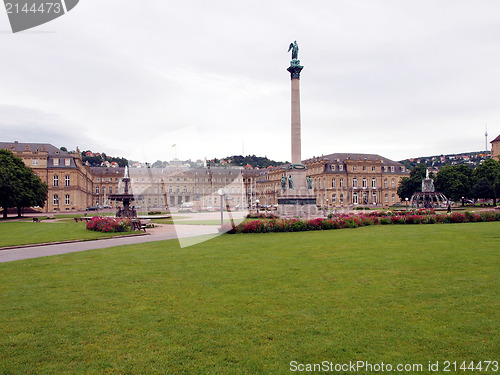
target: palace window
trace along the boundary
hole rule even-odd
[[[393,171],[394,173],[394,166],[392,166],[390,168],[392,173]]]
[[[331,170],[334,171],[335,171],[335,165],[331,165]]]
[[[343,171],[343,165],[339,165],[339,171]]]
[[[95,194],[99,194],[99,186],[96,186],[95,192],[97,193]]]
[[[376,184],[376,179],[374,178],[372,178],[372,188],[376,188],[377,187]]]
[[[67,194],[65,196],[65,205],[70,205],[70,196],[71,195]]]
[[[353,166],[353,171],[357,171],[357,166]]]
[[[377,204],[377,194],[374,192],[372,195],[372,202],[374,205]]]
[[[54,158],[53,161],[53,166],[59,166],[59,160],[58,158]]]
[[[352,183],[353,181],[353,187],[358,187],[357,180],[357,178],[353,178]]]
[[[395,194],[392,194],[392,203],[395,203]]]
[[[405,167],[401,167],[401,171],[404,172],[405,172]]]
[[[335,188],[336,186],[336,180],[334,177],[332,180],[332,188]]]
[[[332,194],[332,204],[335,204],[336,202],[336,194]]]
[[[385,194],[385,201],[387,204],[388,200],[388,194]]]
[[[53,197],[53,204],[55,205],[59,205],[59,198],[57,194],[54,194]]]
[[[33,166],[37,166],[38,164],[38,159],[32,159],[32,164]]]
[[[362,182],[362,186],[363,188],[367,188],[367,179],[365,178],[363,178]]]
[[[372,172],[376,172],[376,167],[374,166],[372,166]]]
[[[386,179],[384,179],[384,188],[388,188],[388,180]]]
[[[394,188],[395,188],[395,179],[392,179],[391,182],[391,187]]]
[[[109,187],[109,194],[112,194],[113,192],[113,188],[111,187]]]
[[[340,188],[344,188],[344,179],[342,178],[340,178]]]
[[[367,170],[367,167],[365,166],[362,167],[364,172],[365,171]]]
[[[67,158],[65,160],[65,166],[70,166],[71,159]]]
[[[388,171],[388,167],[386,166],[384,166],[384,172],[387,172]]]
[[[58,180],[58,175],[54,175],[53,178],[53,185],[54,187],[58,187],[58,183],[59,179]]]
[[[356,192],[354,192],[352,196],[353,198],[353,204],[358,204],[358,193]]]
[[[340,203],[343,203],[344,201],[344,195],[342,194],[340,194]]]
[[[65,178],[65,186],[68,187],[70,186],[70,175],[66,175]]]

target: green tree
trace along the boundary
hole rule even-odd
[[[402,199],[408,198],[409,200],[413,194],[417,192],[421,191],[422,181],[426,175],[426,168],[425,164],[417,164],[414,168],[410,170],[410,176],[402,178],[399,184],[397,194]]]
[[[473,170],[470,166],[464,165],[446,165],[441,168],[437,174],[435,184],[436,190],[442,192],[446,197],[456,201],[460,200],[464,197],[470,197],[472,194],[472,187],[473,185],[472,180]]]
[[[497,180],[500,173],[500,162],[490,158],[486,160],[478,166],[476,168],[473,173],[474,187],[474,194],[476,198],[493,199],[494,206],[496,206],[496,200],[499,196],[497,192],[498,185]]]
[[[18,212],[18,216],[20,216],[24,207],[35,206],[43,207],[47,198],[48,186],[41,181],[39,177],[34,174],[32,170],[25,165],[21,158],[17,157],[7,150],[0,150],[0,205],[3,209],[3,217],[7,218],[7,209],[13,207],[17,207]]]

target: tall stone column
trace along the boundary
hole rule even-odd
[[[291,152],[292,150],[291,160],[292,164],[301,164],[301,128],[300,105],[300,73],[303,68],[300,64],[300,60],[292,60],[289,68],[287,69],[291,75]]]
[[[292,59],[288,68],[291,78],[291,163],[287,168],[282,177],[281,182],[281,191],[278,201],[278,214],[282,217],[306,217],[310,218],[318,215],[316,204],[316,199],[311,184],[307,182],[307,170],[306,166],[302,164],[301,147],[301,127],[300,104],[300,73],[303,68],[298,59],[298,47],[296,42],[290,44],[289,51],[292,50]]]

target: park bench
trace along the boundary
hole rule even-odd
[[[131,221],[131,229],[132,231],[137,230],[144,230],[144,232],[146,232],[146,228],[148,228],[152,227],[152,224],[151,219],[134,219],[132,220]]]
[[[89,217],[74,217],[75,222],[78,222],[81,221],[79,222],[86,221],[86,222],[92,219]]]
[[[41,222],[39,219],[35,217],[34,219],[33,217],[33,222]]]

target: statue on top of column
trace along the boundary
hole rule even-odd
[[[297,42],[297,41],[292,42],[294,43],[290,43],[288,51],[292,50],[292,59],[298,59],[298,54],[299,48]]]

